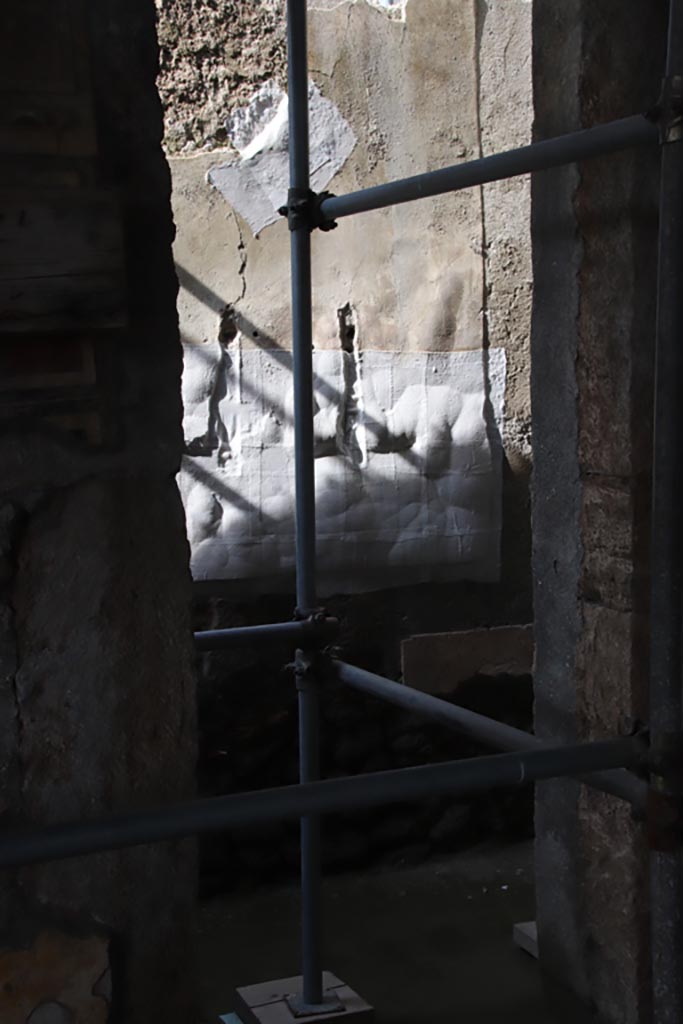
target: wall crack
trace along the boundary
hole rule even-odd
[[[340,420],[340,449],[360,468],[366,467],[368,460],[363,383],[361,368],[362,356],[360,351],[357,317],[352,305],[348,302],[337,310],[340,344],[342,350],[345,354],[343,367],[344,379],[344,402]]]

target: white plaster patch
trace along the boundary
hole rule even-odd
[[[409,0],[367,0],[370,5],[384,9],[390,16],[405,19],[405,10]],[[332,10],[348,2],[348,0],[308,0],[308,9],[318,11],[325,11]]]
[[[506,353],[497,349],[486,352],[416,353],[321,351],[314,353],[316,489],[320,593],[328,593],[439,579],[496,580],[499,570],[501,471],[500,433],[502,429]],[[213,437],[212,448],[184,458],[180,479],[192,549],[192,570],[196,579],[251,580],[272,591],[290,585],[294,562],[294,471],[291,354],[282,350],[243,350],[235,343],[222,350],[214,400],[205,403],[206,358],[191,346],[186,347],[186,394],[196,396],[185,409],[191,437]],[[207,409],[213,419],[202,433],[198,424]]]
[[[405,10],[409,0],[368,0],[371,5],[385,9],[393,16],[405,17]]]
[[[276,83],[268,82],[261,86],[248,106],[235,112],[226,123],[227,134],[241,155],[236,159],[211,169],[207,179],[243,217],[256,235],[265,227],[279,220],[278,208],[286,203],[289,175],[288,140],[288,98]],[[356,140],[353,131],[332,102],[324,98],[315,84],[309,81],[309,111],[311,188],[320,192],[341,168],[354,148]]]
[[[239,108],[226,120],[225,125],[228,137],[243,159],[249,159],[264,148],[270,148],[277,143],[282,133],[282,128],[287,126],[288,106],[287,95],[275,81],[271,80],[262,84],[246,107]]]

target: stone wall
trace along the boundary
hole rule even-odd
[[[194,790],[195,714],[187,541],[175,477],[181,452],[180,350],[175,305],[177,288],[171,256],[170,178],[161,148],[162,118],[155,82],[157,63],[153,4],[139,0],[33,0],[6,8],[0,16],[0,92],[2,96],[0,195],[0,361],[2,376],[0,447],[0,745],[2,826],[80,819],[187,797]],[[193,843],[172,843],[6,872],[0,885],[0,1017],[4,1023],[190,1021],[195,1016],[189,931],[196,883]]]
[[[647,559],[658,176],[656,152],[636,152],[537,175],[533,183],[534,295],[532,370],[534,450],[535,727],[541,736],[564,742],[615,735],[627,727],[628,719],[646,719]],[[646,928],[646,856],[643,833],[622,803],[567,781],[539,785],[536,816],[538,924],[542,963],[590,1001],[606,1021],[633,1024],[648,1021],[648,962]],[[663,58],[665,5],[544,3],[534,5],[534,94],[538,137],[547,137],[649,109],[657,100]]]

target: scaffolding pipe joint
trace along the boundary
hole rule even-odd
[[[670,74],[663,79],[660,96],[656,106],[649,116],[653,120],[658,124],[660,135],[660,143],[664,145],[683,141],[683,74]]]
[[[302,228],[312,231],[316,229],[327,232],[337,227],[337,222],[323,214],[322,209],[323,202],[331,198],[335,198],[334,194],[327,191],[317,193],[310,189],[296,188],[289,188],[287,204],[279,208],[280,215],[287,218],[289,230],[294,231]]]
[[[315,685],[314,666],[315,658],[311,651],[299,649],[297,649],[293,665],[296,683],[296,687],[299,692],[311,690]]]

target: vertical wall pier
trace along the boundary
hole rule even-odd
[[[657,807],[668,806],[675,808],[681,797],[664,778],[669,760],[678,753],[682,723],[682,642],[683,612],[681,510],[683,499],[681,471],[683,457],[683,225],[683,0],[671,0],[667,61],[662,98],[662,145],[656,358],[651,567],[652,597],[651,609],[650,722],[653,755],[663,763],[653,780],[653,798]],[[683,1019],[683,857],[680,835],[671,835],[671,842],[654,840],[650,863],[651,942],[653,978],[653,1024],[679,1024]]]
[[[134,811],[88,822],[63,823],[0,836],[0,868],[167,840],[270,820],[301,819],[302,921],[302,975],[238,990],[238,1005],[243,1024],[370,1018],[373,1010],[337,978],[322,970],[321,860],[320,815],[333,811],[449,794],[481,791],[498,785],[519,786],[535,780],[602,772],[590,783],[640,805],[640,779],[606,774],[617,769],[650,770],[651,905],[654,1024],[681,1024],[683,1019],[683,856],[681,820],[683,777],[681,765],[683,638],[683,541],[680,528],[683,452],[683,59],[683,0],[671,0],[668,57],[658,125],[662,147],[653,484],[650,726],[653,757],[646,754],[640,737],[547,749],[525,735],[484,718],[446,705],[359,669],[337,662],[334,671],[344,683],[466,730],[514,753],[326,781],[319,780],[319,709],[321,664],[316,652],[333,623],[317,606],[311,276],[311,230],[333,228],[333,218],[388,206],[653,142],[658,137],[654,118],[638,116],[502,154],[338,197],[310,192],[306,0],[287,0],[290,189],[286,211],[290,227],[296,500],[296,621],[196,634],[199,650],[217,649],[265,639],[291,639],[298,647],[295,661],[300,725],[300,785]]]

